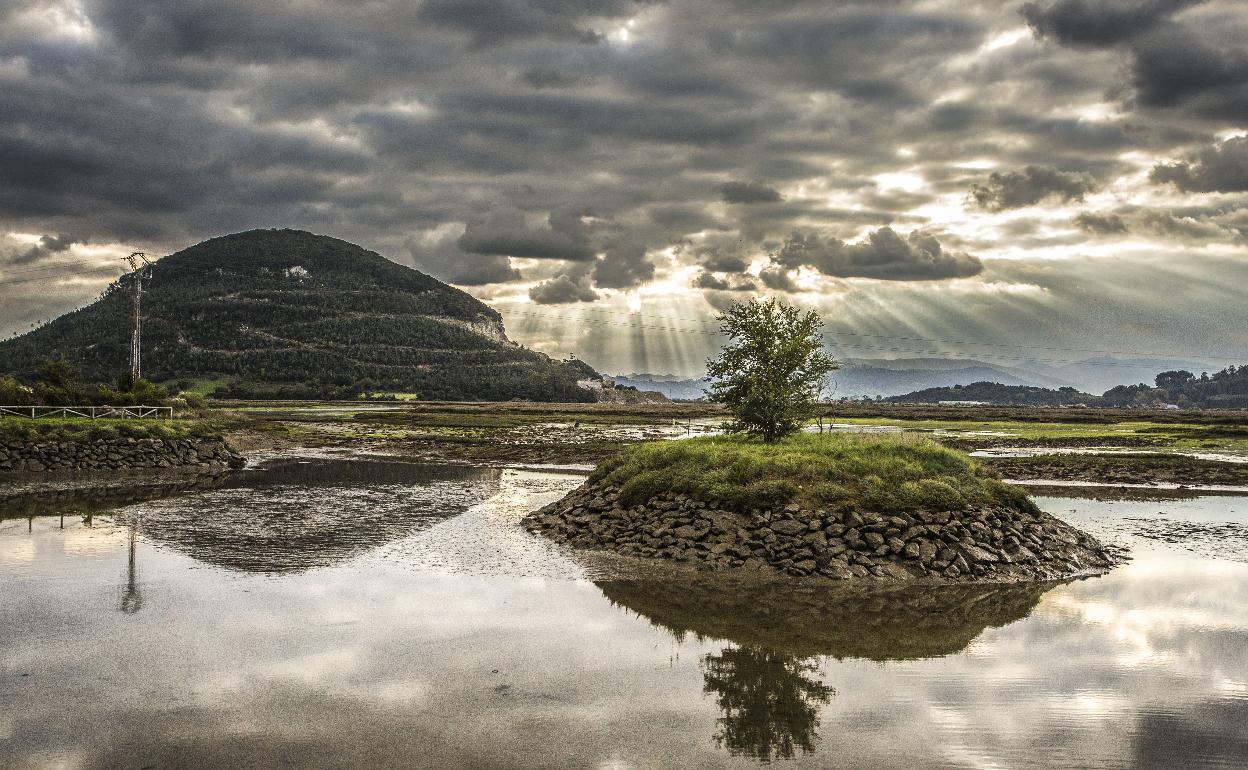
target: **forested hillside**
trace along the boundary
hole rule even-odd
[[[597,376],[589,366],[577,361],[561,362],[506,341],[499,313],[464,292],[345,241],[294,230],[257,230],[208,240],[157,261],[143,303],[143,377],[156,382],[214,378],[225,382],[217,395],[302,398],[350,396],[369,391],[401,391],[426,399],[486,400],[593,401],[593,394],[577,386],[577,379]],[[0,343],[0,371],[28,379],[46,359],[65,359],[91,381],[111,381],[128,369],[131,302],[128,289],[114,287],[96,302],[15,339]]]
[[[930,388],[886,399],[893,402],[912,403],[937,403],[947,401],[969,401],[1003,405],[1060,406],[1078,405],[1123,408],[1153,408],[1168,404],[1183,408],[1234,409],[1248,408],[1248,366],[1230,366],[1213,374],[1203,373],[1198,376],[1184,370],[1165,371],[1157,375],[1153,384],[1120,385],[1109,389],[1101,397],[1079,392],[1072,388],[1049,389],[1036,387],[1004,385],[991,382],[981,382],[944,388]]]
[[[1145,384],[1117,386],[1105,392],[1101,400],[1108,406],[1134,406],[1160,402],[1175,404],[1181,407],[1216,408],[1248,408],[1248,366],[1230,366],[1212,374],[1204,373],[1197,375],[1185,370],[1178,370],[1163,372],[1157,375],[1153,387]]]
[[[1063,406],[1080,404],[1091,405],[1098,402],[1099,398],[1070,388],[1052,389],[1030,386],[1008,385],[992,382],[976,382],[971,384],[929,388],[903,395],[890,397],[884,400],[905,403],[937,403],[951,401],[979,402],[1003,405]]]

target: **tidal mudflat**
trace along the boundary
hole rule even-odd
[[[567,551],[520,528],[520,518],[577,486],[584,477],[570,472],[441,465],[325,454],[277,457],[205,489],[144,501],[32,503],[0,523],[0,767],[753,767],[764,761],[811,767],[1243,767],[1248,744],[1248,498],[1228,495],[1113,499],[1039,497],[1040,508],[1130,551],[1133,560],[1104,576],[1062,583],[827,589],[803,585],[675,580],[633,570],[628,560]]]

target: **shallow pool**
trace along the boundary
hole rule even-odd
[[[1134,560],[1104,577],[1057,585],[871,590],[652,578],[619,561],[604,562],[562,550],[516,527],[519,517],[581,483],[576,474],[323,458],[274,460],[209,490],[111,507],[80,501],[36,509],[44,515],[0,521],[0,768],[162,767],[754,767],[765,761],[797,767],[1245,767],[1248,749],[1248,497],[1117,501],[1040,497],[1042,508],[1132,549]]]

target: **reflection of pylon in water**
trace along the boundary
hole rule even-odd
[[[134,614],[142,608],[143,600],[137,578],[136,551],[136,528],[132,525],[130,529],[129,540],[128,567],[128,576],[127,585],[121,601],[120,610],[127,614]]]

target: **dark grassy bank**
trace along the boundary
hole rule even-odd
[[[983,462],[1006,478],[1021,480],[1079,481],[1110,484],[1121,483],[1146,483],[1248,485],[1248,464],[1213,461],[1174,454],[1125,453],[1121,454],[1071,454],[1030,457],[984,458]]]
[[[131,438],[136,439],[156,438],[170,440],[220,438],[223,428],[223,422],[210,420],[165,420],[52,418],[34,420],[23,418],[2,418],[0,422],[0,443],[12,442],[23,443],[56,441],[91,442]]]

